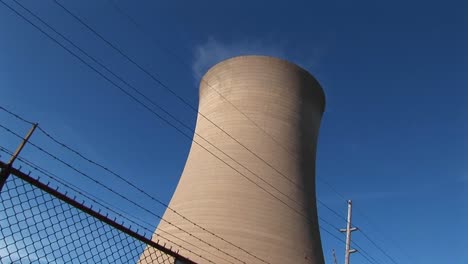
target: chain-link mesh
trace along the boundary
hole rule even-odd
[[[144,259],[148,263],[177,263],[175,257],[156,249],[149,254],[141,255],[148,245],[84,212],[27,182],[10,174],[0,194],[0,263],[134,263]]]

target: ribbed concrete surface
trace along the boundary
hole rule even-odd
[[[315,198],[315,162],[316,144],[320,122],[325,102],[323,91],[317,81],[307,72],[294,64],[275,58],[260,56],[243,56],[226,60],[212,67],[201,81],[199,111],[220,127],[287,177],[289,181],[213,125],[199,114],[196,127],[197,133],[276,188],[272,188],[198,136],[193,136],[195,140],[266,190],[261,189],[193,142],[181,179],[170,203],[171,207],[187,218],[247,251],[268,263],[324,263],[317,218]],[[165,222],[159,224],[154,237],[176,248],[180,247],[157,236],[159,234],[190,250],[217,263],[242,263],[220,251],[224,251],[247,263],[261,263],[263,262],[196,227],[167,209],[164,219],[220,249],[215,249]],[[215,89],[270,135],[264,133],[218,94]],[[182,249],[180,253],[200,263],[208,263],[203,259]],[[273,195],[282,200],[278,201]]]

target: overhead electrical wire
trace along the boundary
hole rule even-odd
[[[248,148],[219,126],[200,112],[192,105],[173,90],[148,71],[127,55],[120,49],[114,45],[76,15],[56,0],[53,1],[81,24],[84,26],[109,46],[116,51],[143,72],[186,105],[228,136],[245,149],[259,159],[265,164],[291,183],[295,185],[299,190],[304,191],[303,187],[294,182],[289,178],[258,155]],[[207,82],[202,79],[206,84],[228,102],[239,112],[252,122],[258,128],[271,138],[295,159],[298,158],[294,155],[283,146],[273,137],[252,120],[237,107],[214,88]],[[164,110],[163,111],[185,127],[193,132],[221,152],[230,158],[251,173],[257,175],[238,162],[200,135],[197,132],[181,122],[171,114]],[[134,90],[154,105],[156,103],[127,82],[113,73],[105,66],[98,62],[99,65],[103,67],[116,77]],[[261,180],[274,189],[295,203],[297,202],[267,182],[263,178],[256,176]],[[317,202],[340,217],[340,214],[328,206],[318,198]],[[70,42],[66,37],[54,30],[57,33]],[[335,189],[334,191],[339,195],[339,194]],[[80,51],[84,52],[81,48]],[[330,188],[334,189],[331,185]],[[162,109],[159,106],[158,109]]]
[[[107,80],[113,84],[127,95],[142,105],[156,115],[161,119],[170,125],[183,134],[187,135],[181,131],[176,127],[168,121],[159,115],[142,102],[130,94],[122,88],[100,72],[95,68],[88,64],[81,58],[59,42],[45,32],[23,16],[18,13],[22,17],[28,22],[34,26],[51,39],[65,49],[70,53],[79,59],[79,60],[87,65],[102,77]],[[290,208],[305,217],[303,214],[291,207],[286,203],[269,192],[265,189],[260,186],[234,168],[229,164],[224,161],[205,148],[209,152],[220,160],[224,163],[238,172],[242,175],[247,179],[259,187]],[[339,240],[343,241],[324,228],[320,228],[332,236]],[[312,221],[309,218],[308,221]],[[273,185],[272,187],[276,189]],[[3,1],[1,2],[6,4]],[[16,10],[13,10],[16,12],[17,14]],[[198,143],[202,147],[204,147]],[[196,141],[193,142],[197,143]]]
[[[160,80],[153,74],[140,65],[112,43],[105,38],[80,18],[56,0],[53,1],[81,24],[84,26],[109,46],[116,51],[143,72],[162,87],[168,91],[183,103],[232,139],[246,150],[280,175],[280,176],[288,181],[301,191],[304,192],[304,188],[300,185],[294,182],[288,177],[239,141],[202,113],[198,111],[196,107],[192,105],[168,86]],[[207,82],[201,78],[205,83],[226,101],[231,104],[234,108],[249,120],[286,151],[291,155],[291,157],[297,160],[297,157],[283,146],[273,137],[252,120],[236,106]],[[178,120],[176,117],[164,110],[162,110],[172,118],[194,133],[215,148],[244,168],[252,174],[257,175],[249,169],[235,160],[230,156],[200,135],[197,132]],[[105,66],[98,62],[97,63],[103,67],[113,75],[123,82],[154,105],[156,105],[156,103],[127,82],[113,73]],[[297,202],[287,195],[276,188],[261,177],[256,176],[262,181],[287,198],[297,204]],[[333,211],[334,214],[339,215],[336,211],[332,209],[319,199],[317,199],[317,202],[329,210]],[[70,42],[66,37],[54,30],[57,33]],[[158,110],[162,108],[158,106]],[[80,51],[84,52],[81,48]]]
[[[237,172],[242,176],[257,186],[294,211],[304,217],[310,222],[311,220],[309,219],[303,214],[273,194],[256,183],[248,177],[219,157],[195,140],[189,135],[174,125],[169,121],[156,112],[140,100],[134,96],[117,84],[111,80],[106,76],[85,61],[75,53],[59,42],[51,36],[46,32],[41,29],[36,25],[23,16],[21,16],[25,19],[31,24],[56,43],[89,67],[98,74],[105,79],[115,86],[136,102],[144,107],[163,121],[175,129],[184,136],[207,151],[209,153],[222,162]],[[273,188],[280,192],[277,188],[273,186],[241,164],[235,160],[231,158],[232,160],[236,162],[250,172],[255,176]],[[321,227],[323,231],[324,231],[344,243],[344,241],[327,230]],[[210,141],[205,140],[218,150],[227,156],[231,157],[225,153],[221,150],[209,142]],[[321,220],[330,225],[336,228],[325,220],[321,218]],[[166,110],[159,108],[160,110],[166,112],[164,113],[170,114]]]
[[[218,159],[232,168],[234,168],[196,141],[192,140],[191,136],[186,133],[171,123],[169,121],[153,110],[134,96],[96,69],[89,64],[80,57],[40,28],[15,10],[13,11],[20,16],[56,43],[93,70],[128,96],[154,114],[166,123],[175,129],[180,133],[206,150]],[[162,111],[181,124],[192,131],[194,130],[180,121],[171,114],[140,92],[134,87],[114,73],[107,67],[98,61],[76,45],[62,34],[54,29],[43,20],[16,0],[12,0],[25,10],[43,23],[57,34],[58,34],[67,41],[84,54],[109,72],[115,77],[136,91],[161,111]],[[265,263],[268,263],[242,248],[211,232],[209,232],[225,242],[237,248],[251,256]],[[211,144],[215,148],[227,156],[222,150]],[[201,229],[207,231],[206,229],[198,225]],[[202,137],[201,138],[209,143],[211,143]],[[132,183],[132,187],[135,187]],[[253,182],[251,179],[248,180]],[[2,1],[2,3],[7,4]],[[242,166],[239,162],[238,164]],[[188,219],[184,217],[184,219]]]
[[[217,93],[221,98],[227,102],[260,130],[266,135],[271,138],[274,142],[290,155],[297,160],[297,156],[293,153],[292,153],[283,145],[264,129],[260,126],[246,114],[242,111],[233,103],[228,99],[208,82],[202,78],[202,76],[196,73],[197,77],[211,89]],[[132,23],[135,27],[143,33],[149,35],[145,32],[144,27],[140,24],[122,9],[115,1],[111,0],[107,0],[117,11],[119,13]],[[165,47],[158,42],[153,40],[152,42],[158,46],[165,51],[169,53],[183,64],[189,66],[183,59],[171,50]],[[338,196],[345,202],[348,200],[339,192],[328,182],[323,179],[317,175],[316,178],[320,181],[326,185]],[[326,208],[338,217],[342,219],[346,222],[348,221],[344,216],[333,209],[323,202],[317,198],[317,202]],[[378,247],[375,242],[370,239],[360,228],[360,230],[366,238]],[[389,257],[391,260],[391,256],[386,256]],[[386,255],[388,253],[383,253]]]
[[[259,159],[265,164],[291,183],[295,185],[299,190],[304,191],[303,187],[294,182],[289,178],[258,155],[244,145],[238,140],[220,127],[202,113],[198,111],[196,107],[195,107],[160,80],[153,74],[143,67],[108,40],[99,33],[75,14],[58,1],[54,0],[55,3],[59,6],[67,13],[84,26],[96,36],[104,42],[110,47],[143,72],[162,87],[168,91],[178,99],[213,125],[228,136],[245,149]],[[234,108],[252,122],[258,128],[271,138],[294,158],[297,159],[297,157],[291,153],[274,138],[259,126],[237,107],[207,82],[201,78],[204,82],[225,100],[231,104]],[[207,140],[201,136],[193,129],[194,133],[237,163],[254,175],[257,175],[238,162]],[[318,199],[317,200],[318,202],[338,216],[342,216],[340,214]],[[291,200],[291,198],[261,178],[257,176],[261,180],[274,189]],[[338,229],[329,223],[330,222],[325,221],[319,217],[319,219],[323,221],[336,229]],[[175,119],[175,116],[169,115]],[[293,200],[296,204],[298,202]],[[186,128],[191,129],[184,125]]]
[[[296,155],[290,151],[270,134],[247,115],[215,88],[202,78],[202,76],[197,73],[197,77],[211,89],[217,93],[221,98],[227,102],[260,130],[269,137],[279,146],[290,155],[294,158],[297,159]],[[56,0],[53,0],[68,13],[78,20],[100,38],[107,43],[121,54],[126,58],[136,65],[135,61],[122,53],[120,49],[116,48],[115,46],[105,39],[98,32],[93,29],[81,19],[79,18],[68,9]],[[146,34],[144,31],[143,26],[140,24],[128,14],[121,9],[115,1],[111,0],[107,0],[121,15],[125,17],[136,27],[141,31]],[[177,59],[183,64],[188,65],[183,59],[171,50],[166,48],[158,42],[154,41],[152,43],[156,43],[160,48],[169,53]],[[320,177],[316,175],[316,178],[323,182],[324,184],[328,185],[330,189],[336,193],[342,200],[346,202],[348,200],[331,185]],[[321,201],[317,199],[318,203],[319,203],[334,213],[338,217],[343,219],[347,222],[346,218],[335,210],[334,210]],[[364,236],[368,238],[374,245],[382,251],[382,249],[371,240],[367,235],[363,233]],[[387,255],[387,252],[382,252],[389,258],[395,263],[391,256]],[[167,88],[169,88],[166,85],[160,82],[159,84]],[[245,148],[250,151],[247,147],[238,142],[237,142]],[[225,133],[229,135],[229,134],[217,126],[221,130]],[[206,120],[211,121],[204,116],[203,116]],[[200,114],[200,112],[192,107],[196,111]],[[180,99],[184,102],[187,100]],[[215,125],[212,121],[211,123]],[[189,104],[188,102],[185,104]]]
[[[293,158],[297,160],[297,156],[289,150],[280,142],[246,114],[242,111],[232,102],[227,98],[208,82],[202,78],[203,76],[196,72],[196,76],[211,89],[215,92],[224,100],[232,106],[232,107],[249,121],[264,134],[270,138],[280,147],[285,151]],[[128,14],[121,9],[115,1],[111,0],[107,0],[117,11],[134,25],[138,29],[144,34],[149,35],[145,32],[144,27],[140,24]],[[160,43],[151,38],[152,42],[161,49],[170,54],[174,57],[182,64],[186,66],[190,66],[185,60],[170,49],[165,47]],[[341,194],[327,181],[318,175],[316,175],[316,179],[326,185],[338,196],[346,203],[347,199]]]
[[[155,76],[136,62],[135,60],[131,58],[127,55],[121,50],[105,38],[72,12],[56,0],[53,1],[81,24],[96,35],[99,38],[109,46],[120,54],[130,62],[156,82],[162,87],[170,92],[182,102],[193,110],[235,141],[244,148],[259,159],[265,164],[274,170],[278,173],[285,179],[292,183],[299,189],[302,191],[304,191],[303,187],[295,183],[285,175],[263,159],[232,136],[200,112],[194,106],[189,103],[179,95],[173,90],[161,81]],[[193,132],[198,136],[203,139],[218,150],[238,164],[247,170],[268,185],[289,199],[296,203],[297,202],[260,177],[254,173],[249,169],[235,160],[230,156],[226,153],[217,147],[200,135],[197,132],[181,122],[178,122],[185,127]],[[178,121],[178,119],[166,111],[162,110],[167,114],[171,116],[174,119]],[[145,99],[149,100],[154,105],[156,104],[145,95]],[[331,207],[326,206],[327,209],[331,210]],[[324,204],[323,202],[319,201],[319,203]],[[137,89],[132,87],[132,89],[137,90]],[[118,79],[122,81],[121,77]],[[141,95],[143,93],[137,92]],[[125,84],[129,84],[126,81]],[[334,213],[338,213],[335,210]],[[237,109],[239,112],[241,111]],[[195,140],[192,141],[196,142]]]
[[[318,202],[321,203],[325,206],[330,210],[332,208],[330,208],[320,201]],[[263,161],[272,168],[274,169],[272,166],[267,163],[266,163],[267,162],[263,160]],[[241,143],[236,140],[236,139],[232,138],[235,140],[239,143]],[[251,152],[253,154],[257,156],[258,157],[255,153]],[[80,48],[75,45],[74,46],[78,48]],[[84,52],[84,51],[80,49],[80,51]],[[99,64],[102,66],[103,66],[100,62]],[[282,173],[280,172],[275,169],[277,172]],[[66,48],[61,45],[62,47],[66,49]],[[57,32],[54,30],[57,34],[59,32]],[[60,34],[63,38],[64,36]],[[127,95],[132,96],[130,95],[126,93]],[[44,21],[41,22],[46,23]],[[86,159],[84,156],[82,157]],[[19,4],[16,0],[15,2],[17,2]],[[96,165],[100,166],[97,164],[96,164]],[[335,213],[337,212],[335,211],[334,211]],[[60,45],[59,42],[58,44]],[[81,60],[80,57],[79,59]],[[96,62],[95,59],[94,61]],[[106,69],[109,71],[107,68]],[[100,74],[101,75],[102,77],[102,74]],[[175,95],[177,96],[176,93]],[[181,99],[183,100],[182,97]],[[213,124],[215,125],[214,122]],[[224,132],[227,134],[225,131]],[[60,142],[55,142],[58,143]],[[247,147],[246,149],[248,150]],[[259,158],[261,159],[260,156]],[[285,177],[288,179],[286,176]],[[38,18],[37,16],[36,18]],[[82,62],[84,62],[83,60]],[[120,77],[119,79],[121,79]],[[43,132],[45,132],[44,130]],[[78,154],[77,152],[76,154]],[[34,14],[33,13],[33,15],[34,15]],[[44,32],[43,31],[43,33],[44,33]],[[88,57],[89,57],[89,56],[88,55]],[[104,65],[104,67],[105,67],[105,66]],[[115,76],[115,75],[114,74],[114,76]],[[103,77],[104,77],[105,76],[103,76]],[[106,79],[107,79],[107,78],[106,77]],[[141,95],[141,94],[140,93],[140,95]],[[185,102],[186,102],[186,101],[185,100]],[[196,109],[195,108],[195,110],[196,110]],[[198,112],[198,111],[197,110],[197,112]],[[166,111],[166,113],[167,113],[167,112]],[[172,116],[171,115],[171,117],[172,117]],[[179,123],[180,123],[180,122],[179,121]],[[273,139],[274,139],[274,138],[273,137]],[[245,146],[244,147],[245,149]],[[250,151],[250,150],[249,149],[249,151]],[[235,160],[234,159],[234,161],[235,161]],[[109,172],[110,172],[110,171],[109,170]],[[283,176],[284,176],[284,175],[283,174]],[[273,187],[273,186],[272,185],[272,187]]]
[[[227,102],[236,110],[240,113],[266,135],[271,138],[274,142],[290,155],[294,158],[297,159],[296,155],[290,151],[276,139],[241,110],[208,82],[202,78],[202,76],[196,73],[197,77],[210,88],[218,94],[221,98]],[[128,20],[143,33],[146,34],[143,29],[144,27],[118,6],[119,5],[112,0],[108,0],[117,11]],[[321,177],[317,175],[316,178],[320,181],[326,185],[338,196],[345,202],[348,200],[339,192],[328,182]],[[184,65],[188,66],[188,64],[179,56],[159,43],[153,40],[153,43],[157,44],[160,48],[169,53],[177,59]],[[317,202],[326,208],[338,217],[347,221],[346,218],[335,210],[331,208],[323,202],[317,198]],[[363,233],[364,236],[370,239],[367,235]],[[376,242],[370,240],[373,244]],[[360,229],[361,233],[364,230]],[[386,256],[389,257],[391,260],[391,256]],[[377,247],[379,245],[374,245]],[[386,255],[388,253],[383,253]],[[396,262],[392,260],[394,263]]]
[[[110,69],[80,48],[72,42],[62,34],[55,30],[49,25],[44,21],[34,14],[30,13],[33,15],[47,26],[56,33],[66,40],[76,48],[83,53],[89,58],[98,64],[117,78],[135,91],[141,96],[150,102],[153,106],[157,107],[161,111],[162,111],[169,116],[178,123],[180,124],[190,131],[195,133],[199,137],[232,160],[255,176],[262,181],[293,202],[297,203],[296,201],[284,193],[261,177],[260,177],[248,168],[234,159],[229,155],[225,152],[213,144],[205,138],[197,133],[194,129],[182,122],[173,115],[160,106],[133,86],[120,77],[110,70]],[[15,0],[14,1],[24,9],[29,12],[32,12],[26,8]],[[202,146],[196,141],[191,138],[190,139],[199,145],[207,151],[206,147]],[[212,122],[212,123],[219,128],[220,127]],[[272,166],[264,161],[264,162],[271,167]],[[228,135],[235,140],[233,137],[228,134]],[[221,160],[218,156],[217,158]],[[128,93],[125,94],[129,95]]]
[[[252,150],[248,148],[238,140],[202,113],[194,106],[177,93],[167,85],[161,81],[158,77],[142,66],[116,46],[105,38],[80,18],[56,0],[53,1],[64,10],[77,21],[84,26],[95,35],[110,47],[116,51],[128,61],[135,66],[149,77],[154,81],[160,86],[169,92],[180,101],[187,106],[193,111],[202,117],[233,140],[239,145],[246,149],[249,153],[253,155],[260,160],[266,165],[292,184],[302,191],[304,191],[303,187],[299,185],[292,180],[270,164]],[[197,135],[214,147],[216,146],[197,133],[195,130],[183,124],[186,128],[192,131]],[[236,161],[231,157],[224,152],[217,148],[217,149],[243,167],[248,170],[250,170],[244,166]],[[174,119],[178,119],[177,118],[171,115]],[[282,195],[291,198],[285,194]],[[145,97],[147,100],[148,98],[146,95]]]
[[[131,58],[87,24],[80,18],[56,0],[53,1],[68,13],[102,40],[142,71],[152,78],[154,80],[161,86],[172,93],[175,96],[182,102],[196,112],[231,138],[270,167],[289,181],[302,191],[304,191],[302,186],[298,185],[286,176],[240,142],[197,110],[195,107],[176,93],[152,74],[137,63]],[[260,130],[274,141],[274,142],[295,159],[297,159],[296,155],[292,153],[263,128],[261,127],[233,103],[200,76],[198,75],[201,81],[214,91],[246,118]],[[127,14],[112,0],[108,0],[116,9],[120,13],[133,23],[141,32],[143,27]],[[334,213],[337,216],[347,221],[341,214],[331,208],[319,199],[317,199],[318,203]],[[396,264],[393,258],[385,252],[373,241],[366,234],[362,232],[364,236],[390,259]],[[341,198],[345,201],[347,200],[332,186],[327,182],[317,176],[318,179],[327,185]],[[169,52],[183,63],[185,62],[178,56],[170,50],[165,48],[161,45],[157,45],[161,48]]]
[[[397,264],[397,263],[392,256],[391,256],[382,249],[380,249],[382,248],[375,243],[377,242],[375,242],[364,232],[363,232],[361,228],[359,229],[361,234],[368,240],[377,248],[388,258],[395,264]]]
[[[61,46],[63,47],[62,44]],[[58,44],[59,44],[59,43],[58,42]]]

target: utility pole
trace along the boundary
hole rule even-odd
[[[353,228],[351,223],[352,219],[352,201],[348,199],[348,205],[347,224],[346,229],[340,229],[340,232],[345,232],[346,234],[346,240],[345,259],[345,264],[349,264],[350,260],[350,255],[358,251],[355,249],[351,249],[351,232],[358,230],[358,228],[354,227]]]
[[[334,260],[334,264],[338,264],[335,252],[334,248],[332,251],[333,258]]]
[[[7,179],[10,174],[10,171],[14,162],[28,141],[31,136],[38,125],[36,122],[29,131],[28,133],[23,139],[21,143],[17,148],[6,165],[6,167],[0,171],[0,193]]]

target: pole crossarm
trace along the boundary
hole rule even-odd
[[[352,222],[351,224],[352,218],[352,201],[348,199],[348,210],[347,221],[347,225],[345,229],[341,229],[338,231],[345,233],[346,233],[346,239],[345,258],[345,264],[349,264],[350,262],[350,256],[352,253],[356,253],[358,251],[355,249],[351,249],[351,234],[353,231],[357,231],[359,229],[356,227],[352,227]]]

